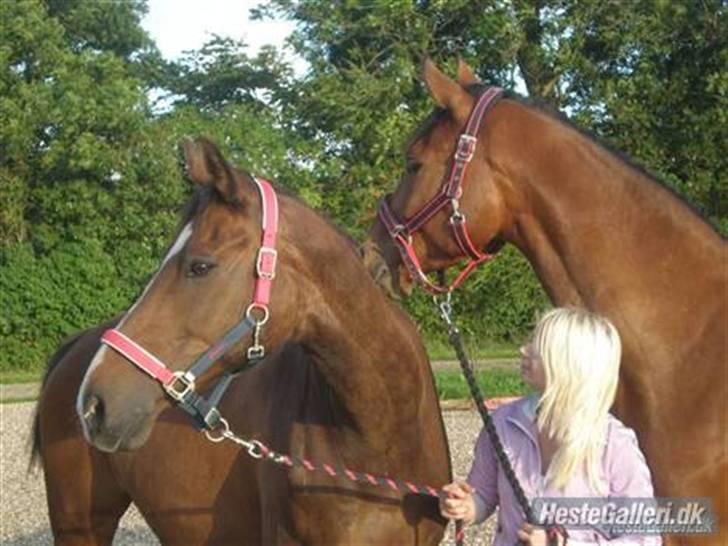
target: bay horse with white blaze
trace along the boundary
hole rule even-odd
[[[255,190],[263,184],[232,167],[208,140],[184,144],[188,176],[197,184],[197,205],[157,274],[140,299],[104,339],[107,345],[95,352],[77,395],[78,416],[96,459],[103,455],[123,484],[125,503],[131,496],[146,516],[164,524],[167,508],[179,520],[184,512],[184,503],[176,503],[162,490],[167,487],[194,500],[185,463],[200,484],[198,465],[209,472],[213,486],[232,494],[216,499],[205,498],[202,506],[246,521],[250,526],[234,539],[266,544],[438,544],[446,522],[438,515],[436,498],[415,494],[405,495],[326,475],[311,474],[300,468],[288,470],[242,457],[234,445],[203,447],[205,441],[170,404],[193,388],[208,388],[225,371],[239,367],[252,349],[281,347],[233,384],[221,407],[233,429],[241,422],[240,434],[254,434],[277,450],[411,482],[439,486],[450,480],[449,454],[429,363],[414,325],[381,292],[344,236],[295,198],[264,193],[262,205]],[[261,332],[257,327],[216,357],[212,366],[198,378],[183,373],[194,358],[209,355],[214,341],[246,321],[255,326],[269,319]],[[268,230],[277,203],[279,219],[274,254]],[[166,478],[166,484],[138,483],[141,477],[153,480],[155,466]],[[219,467],[205,460],[213,449],[226,451]],[[220,533],[221,540],[203,539],[204,544],[228,544],[232,535]],[[245,309],[251,301],[260,304],[251,323]],[[85,335],[87,346],[96,346],[98,331]],[[261,222],[266,252],[260,263]],[[261,296],[261,279],[268,281],[269,295]],[[41,405],[40,444],[44,445],[43,409]],[[156,383],[131,363],[160,379]],[[120,505],[109,511],[118,519]],[[77,358],[87,354],[87,349],[79,348]],[[277,383],[298,388],[279,389]],[[190,516],[199,515],[188,505]]]
[[[449,78],[427,59],[423,78],[438,108],[418,130],[406,150],[406,171],[395,191],[380,205],[380,214],[364,247],[365,261],[373,274],[394,296],[408,295],[416,279],[435,292],[449,291],[425,279],[425,273],[449,268],[468,257],[470,267],[493,257],[488,252],[509,241],[525,255],[554,304],[581,306],[607,316],[617,327],[623,340],[623,358],[615,413],[635,430],[652,472],[657,496],[711,497],[720,522],[719,535],[671,536],[667,539],[686,544],[728,544],[728,360],[726,356],[728,273],[725,240],[687,205],[651,177],[564,122],[519,101],[501,97],[498,89],[485,89],[466,64],[460,63],[457,82]]]
[[[243,538],[249,544],[299,544],[287,504],[289,484],[280,469],[248,457],[240,447],[231,443],[213,444],[191,425],[189,417],[179,409],[170,407],[162,411],[148,441],[139,450],[108,453],[96,449],[85,440],[76,411],[76,401],[79,389],[104,332],[118,324],[119,318],[75,335],[51,358],[39,400],[34,430],[33,455],[40,458],[43,466],[51,528],[56,546],[111,546],[120,519],[133,501],[150,527],[164,546],[198,544],[218,545],[239,544]],[[333,403],[335,395],[299,345],[287,344],[245,375],[244,380],[233,382],[219,407],[237,433],[266,439],[275,450],[292,450],[291,438],[294,433],[306,443],[317,442],[316,430],[336,426],[342,417]]]

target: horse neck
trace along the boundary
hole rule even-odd
[[[701,316],[718,301],[705,286],[724,287],[725,276],[716,265],[721,263],[724,250],[723,240],[714,230],[668,190],[574,129],[537,110],[509,101],[503,101],[488,120],[486,142],[489,147],[490,166],[506,207],[508,219],[504,237],[517,246],[528,259],[552,300],[558,305],[582,305],[605,314],[626,328],[638,328],[639,320],[654,321],[654,314],[676,312],[685,316],[693,310]]]
[[[299,245],[306,245],[307,268],[314,278],[308,296],[312,311],[308,314],[303,343],[353,420],[356,429],[368,444],[382,451],[390,451],[403,441],[391,442],[393,435],[412,435],[411,443],[413,448],[423,434],[422,428],[413,425],[435,418],[439,413],[433,391],[428,360],[416,329],[404,313],[388,301],[370,277],[352,246],[339,233],[331,233],[321,245],[321,233],[335,231],[315,216],[314,228],[319,234],[298,231]]]

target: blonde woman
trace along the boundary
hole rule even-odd
[[[560,308],[546,313],[537,324],[531,341],[521,349],[521,374],[525,382],[535,389],[535,394],[499,408],[493,416],[496,429],[527,497],[531,500],[538,497],[654,497],[651,477],[634,432],[609,413],[616,391],[621,353],[621,344],[617,330],[607,319],[582,309]],[[467,523],[482,522],[499,506],[498,525],[493,544],[512,546],[519,540],[534,546],[548,543],[545,531],[526,524],[514,494],[499,465],[487,434],[483,430],[476,443],[474,461],[467,481],[446,485],[440,501],[441,514],[446,518],[461,519]],[[569,530],[569,544],[605,543],[609,539],[594,529]],[[661,544],[660,536],[620,536],[614,541],[622,544]],[[558,536],[557,543],[563,544],[563,537]]]

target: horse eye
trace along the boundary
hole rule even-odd
[[[207,275],[215,266],[215,264],[209,262],[199,261],[192,261],[187,268],[186,277],[203,277]]]
[[[419,162],[413,160],[409,160],[406,162],[405,169],[407,174],[412,175],[416,174],[419,170],[422,164]]]

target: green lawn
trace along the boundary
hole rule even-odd
[[[495,369],[476,373],[476,380],[484,397],[487,398],[524,395],[530,392],[528,387],[523,383],[517,370],[507,370]],[[460,371],[435,371],[435,378],[438,395],[441,400],[467,399],[471,397],[467,384]]]
[[[31,371],[0,371],[0,384],[16,384],[40,382],[42,380],[43,370],[33,370]]]
[[[526,394],[530,391],[523,383],[517,370],[492,369],[492,370],[477,372],[476,378],[484,397],[488,398],[510,396],[518,396]],[[459,370],[439,370],[434,373],[438,397],[442,400],[453,400],[470,399],[470,394],[466,383]],[[13,374],[0,374],[0,382],[7,384],[32,382],[40,379],[38,375],[17,373]],[[29,401],[35,398],[23,398],[19,400],[4,400],[5,403],[10,402]]]
[[[517,349],[506,345],[488,345],[490,346],[479,348],[472,346],[470,355],[472,359],[480,361],[487,360],[505,360],[516,359],[518,356]],[[36,369],[30,370],[0,370],[0,384],[13,384],[41,382],[45,368],[45,362]],[[454,351],[447,342],[434,341],[425,343],[430,360],[435,361],[455,360],[456,358]]]
[[[514,359],[518,358],[518,349],[514,346],[489,344],[488,346],[478,347],[475,344],[465,343],[470,358],[477,360],[504,359]],[[455,360],[456,358],[454,350],[449,343],[436,340],[425,342],[426,349],[431,360]]]

